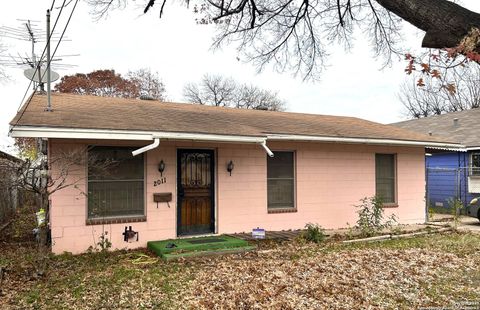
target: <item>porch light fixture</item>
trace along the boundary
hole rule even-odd
[[[234,164],[232,160],[230,160],[230,161],[227,165],[227,170],[229,173],[231,177],[231,174],[234,168]]]
[[[162,178],[163,177],[163,173],[164,171],[166,166],[163,160],[164,159],[162,159],[159,164],[158,169],[158,170],[161,174]]]

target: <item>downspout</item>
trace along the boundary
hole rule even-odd
[[[266,140],[264,140],[264,141],[260,143],[263,148],[264,148],[266,152],[270,157],[274,157],[274,153],[270,150],[266,144]]]
[[[149,145],[143,147],[139,149],[132,151],[132,155],[134,156],[138,155],[147,151],[155,148],[159,146],[160,142],[160,138],[155,138],[153,143]]]

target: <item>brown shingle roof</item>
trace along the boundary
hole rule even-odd
[[[456,141],[468,147],[480,147],[480,135],[478,134],[480,130],[480,108],[473,109],[450,113],[418,119],[395,123],[391,125],[425,134],[431,133],[432,136],[449,140]]]
[[[52,97],[53,112],[45,112],[46,102],[46,96],[36,94],[31,99],[12,121],[11,125],[95,129],[130,130],[140,131],[194,133],[234,135],[243,136],[265,136],[270,134],[303,135],[329,137],[383,139],[434,142],[450,142],[445,140],[417,133],[400,128],[368,121],[352,117],[348,117],[254,110],[247,110],[188,104],[170,103],[146,100],[113,98],[54,93]]]

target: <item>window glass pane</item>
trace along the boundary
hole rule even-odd
[[[384,203],[392,203],[396,202],[395,191],[395,155],[391,154],[376,154],[376,195],[381,198]]]
[[[130,153],[134,148],[116,147],[92,147],[88,153],[89,160],[88,175],[88,218],[94,218],[124,216],[131,216],[144,215],[144,166],[143,153],[135,157]]]
[[[268,208],[294,208],[294,152],[282,152],[274,151],[275,157],[267,157],[267,181],[268,203]]]
[[[471,160],[472,158],[472,164],[471,162],[472,170],[472,175],[480,175],[480,153],[472,153]]]
[[[288,180],[268,180],[268,208],[294,208],[294,179]]]
[[[89,218],[123,216],[144,215],[143,190],[143,181],[115,181],[99,182],[93,181],[89,183],[89,190],[88,201],[89,207],[88,214]]]
[[[115,180],[138,179],[143,179],[144,170],[143,167],[143,154],[141,154],[134,156],[130,153],[135,149],[131,148],[97,147],[94,147],[88,151],[89,157],[89,180]]]
[[[293,152],[274,152],[274,157],[268,157],[267,164],[267,168],[268,178],[293,178],[294,173],[293,164]]]

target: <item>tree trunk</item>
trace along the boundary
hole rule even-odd
[[[38,226],[37,254],[36,261],[36,276],[43,277],[46,273],[48,268],[49,258],[51,251],[49,243],[48,245],[49,223],[49,197],[47,193],[42,193],[40,196],[41,204],[41,208],[46,211],[45,217],[45,221],[43,224]]]
[[[454,3],[446,0],[375,0],[383,7],[418,28],[425,31],[426,33],[422,42],[422,47],[433,48],[447,48],[456,47],[472,28],[480,28],[480,15]],[[480,51],[480,44],[477,44],[476,51]]]

